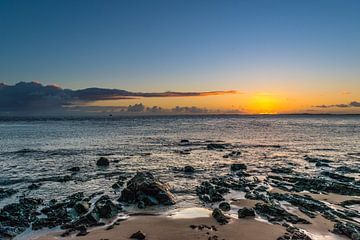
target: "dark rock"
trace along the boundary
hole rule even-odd
[[[222,212],[219,208],[215,208],[212,213],[212,215],[219,224],[223,225],[228,223],[228,219]]]
[[[76,203],[74,207],[75,211],[80,215],[87,213],[90,207],[88,203],[89,202],[84,201],[80,201]]]
[[[225,202],[221,202],[219,205],[219,208],[223,211],[230,211],[231,207],[229,203]]]
[[[231,171],[235,171],[246,170],[247,168],[245,164],[239,163],[234,163],[236,164],[231,164],[231,168],[230,166]]]
[[[40,188],[40,184],[33,183],[27,187],[29,188],[27,189],[31,190],[35,190]]]
[[[255,211],[260,215],[267,218],[270,222],[280,222],[284,220],[291,223],[295,224],[300,223],[305,224],[309,224],[309,222],[308,221],[288,212],[279,206],[274,204],[269,204],[257,203],[255,206]]]
[[[351,182],[355,180],[355,178],[353,177],[349,177],[338,174],[332,172],[326,171],[321,172],[322,175],[342,182]]]
[[[335,171],[343,173],[360,173],[360,170],[357,168],[353,168],[346,166],[339,166],[341,167],[337,167],[335,170]]]
[[[210,143],[208,144],[207,145],[207,149],[210,150],[221,150],[226,149],[226,148],[228,144],[214,143]]]
[[[358,240],[360,235],[360,225],[354,223],[346,222],[338,222],[340,223],[336,223],[334,226],[333,232],[337,234],[341,234],[346,236],[353,240]]]
[[[146,236],[143,232],[139,231],[135,233],[133,233],[130,237],[130,239],[143,240],[147,237]]]
[[[184,168],[184,172],[187,173],[194,173],[195,171],[194,167],[190,166],[185,166]]]
[[[99,218],[110,218],[114,216],[118,213],[118,209],[117,207],[110,199],[107,195],[104,195],[95,203],[95,207],[94,211],[97,215],[98,213]]]
[[[108,159],[104,157],[100,157],[100,158],[96,163],[97,166],[101,166],[104,167],[109,166],[110,163]]]
[[[18,192],[18,191],[14,189],[10,189],[0,188],[0,200],[1,200],[5,198],[9,197]]]
[[[252,217],[255,216],[255,212],[254,209],[251,208],[247,208],[245,207],[238,210],[238,218]]]
[[[80,167],[75,167],[77,166],[73,167],[72,167],[68,169],[68,171],[75,172],[79,172],[80,171]]]
[[[161,204],[166,205],[173,205],[175,202],[174,196],[168,191],[168,186],[155,177],[149,172],[138,172],[132,179],[127,182],[127,186],[123,190],[119,199],[121,201],[129,203],[137,203],[142,200],[146,206]]]
[[[304,233],[302,232],[297,228],[286,223],[284,223],[283,226],[285,226],[287,231],[284,235],[276,239],[279,240],[312,240],[311,238]]]
[[[346,206],[358,204],[360,205],[360,199],[353,199],[351,200],[346,200],[340,203],[340,205],[345,207]]]
[[[278,168],[273,168],[270,170],[274,173],[283,174],[288,174],[292,173],[292,168],[284,167],[280,167]]]
[[[327,159],[323,159],[319,158],[311,157],[307,155],[305,155],[304,158],[304,160],[308,161],[310,163],[315,163],[320,162],[327,163],[331,163],[331,161]]]
[[[295,206],[299,207],[300,212],[301,211],[310,217],[313,218],[316,216],[315,212],[324,212],[330,210],[330,208],[324,203],[320,201],[314,199],[309,196],[304,196],[293,194],[292,194],[291,194],[269,193],[269,196],[279,201],[286,201],[290,203]]]

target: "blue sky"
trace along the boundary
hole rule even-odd
[[[336,91],[354,91],[360,94],[360,1],[321,0],[315,1],[219,1],[208,0],[188,1],[140,1],[136,0],[122,1],[75,1],[10,1],[2,0],[0,4],[0,82],[11,84],[21,81],[39,81],[46,84],[58,84],[64,87],[77,89],[92,86],[118,88],[134,91],[202,91],[234,89],[245,92],[297,92],[325,94]]]

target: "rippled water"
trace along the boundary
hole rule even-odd
[[[265,175],[273,167],[291,163],[296,165],[297,171],[305,171],[311,174],[317,174],[316,169],[304,160],[304,154],[333,160],[332,166],[358,166],[360,159],[360,116],[205,116],[184,116],[182,117],[135,117],[98,119],[56,119],[0,120],[0,187],[19,189],[18,194],[0,201],[0,206],[15,201],[19,195],[37,196],[46,199],[61,198],[79,191],[90,193],[102,190],[114,197],[119,195],[110,187],[116,180],[119,174],[148,170],[159,176],[165,182],[169,183],[177,199],[177,206],[196,206],[200,204],[195,192],[195,186],[205,179],[229,172],[229,164],[236,162],[246,163],[250,172],[258,176]],[[50,180],[55,176],[63,176],[72,174],[67,170],[74,166],[80,166],[80,172],[73,175],[73,180],[62,183]],[[209,141],[230,143],[232,148],[222,151],[207,150],[206,145]],[[106,156],[112,161],[109,168],[97,168],[95,162],[101,156]],[[174,171],[174,167],[183,167],[191,164],[197,171],[194,175],[188,175],[178,171]],[[223,158],[224,154],[238,149],[242,154],[236,158]],[[43,183],[39,189],[30,191],[26,188],[33,182]],[[192,144],[185,146],[179,145],[181,139],[188,139]],[[179,154],[180,150],[191,149],[190,154]]]

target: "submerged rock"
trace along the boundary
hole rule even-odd
[[[145,206],[155,205],[160,204],[167,205],[171,205],[175,204],[175,199],[168,189],[168,186],[160,181],[159,179],[155,177],[149,172],[138,172],[134,177],[127,182],[127,186],[123,190],[119,199],[119,201],[130,203],[137,203],[141,201],[144,202]]]
[[[228,223],[228,219],[222,212],[219,208],[215,208],[212,213],[212,215],[219,224],[223,225]]]
[[[27,187],[29,188],[27,189],[31,190],[35,190],[40,188],[40,184],[33,183]]]
[[[0,188],[0,200],[4,199],[5,198],[9,197],[18,192],[17,190],[13,189]]]
[[[293,168],[285,167],[274,168],[276,167],[272,168],[271,167],[271,171],[274,173],[283,174],[289,174],[293,172],[292,169]]]
[[[97,166],[101,166],[104,167],[109,166],[110,163],[108,159],[104,157],[100,157],[100,158],[96,163]]]
[[[187,165],[189,166],[185,166],[184,168],[184,172],[187,173],[194,173],[195,171],[194,167]]]
[[[79,172],[80,171],[80,167],[74,166],[76,167],[72,167],[66,170],[73,172]]]
[[[252,217],[255,216],[255,212],[254,209],[251,208],[247,208],[245,207],[238,210],[238,218]]]

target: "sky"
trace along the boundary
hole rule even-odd
[[[316,112],[360,113],[360,108],[351,102],[360,102],[360,2],[355,0],[282,1],[278,0],[217,1],[211,0],[148,1],[144,0],[112,1],[73,0],[51,1],[1,0],[0,5],[0,82],[10,85],[23,81],[28,82],[35,81],[47,85],[53,84],[74,90],[92,87],[124,89],[133,92],[153,93],[170,91],[179,92],[202,92],[235,90],[237,94],[219,94],[206,96],[146,98],[92,101],[81,103],[88,106],[125,106],[131,104],[142,103],[147,106],[160,106],[168,109],[177,106],[193,106],[210,109],[235,110],[246,113],[279,113]]]

